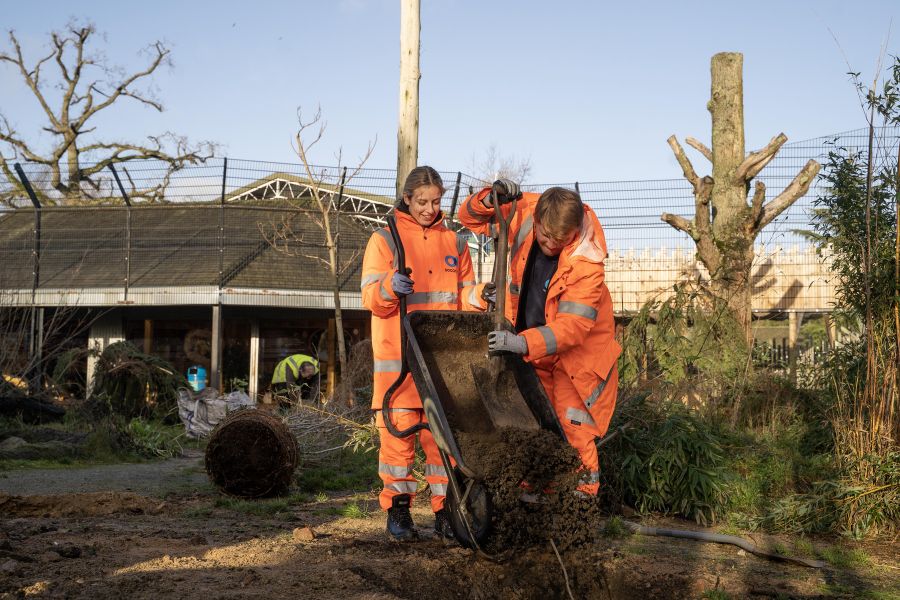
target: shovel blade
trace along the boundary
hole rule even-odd
[[[476,365],[471,365],[471,372],[483,406],[495,428],[512,427],[520,429],[538,430],[540,427],[519,389],[513,373],[508,370],[498,370],[494,368],[487,368]],[[495,361],[501,361],[503,358],[496,358]]]

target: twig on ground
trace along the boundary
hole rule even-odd
[[[554,540],[551,538],[549,541],[554,552],[558,560],[562,570],[564,576],[566,588],[568,595],[571,600],[575,600],[574,596],[571,589],[568,574],[565,566],[555,544]]]

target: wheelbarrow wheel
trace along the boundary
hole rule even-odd
[[[480,547],[488,538],[491,528],[491,501],[487,490],[481,483],[460,475],[457,479],[460,483],[459,488],[461,493],[465,498],[465,510],[462,510],[461,499],[456,497],[453,486],[449,486],[446,502],[449,514],[451,527],[456,538],[463,546],[473,549]]]

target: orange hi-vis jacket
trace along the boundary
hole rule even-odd
[[[604,233],[594,212],[585,204],[582,230],[562,252],[548,290],[545,306],[546,325],[522,331],[528,346],[528,353],[524,358],[538,368],[549,370],[563,367],[596,422],[608,423],[611,407],[597,405],[597,400],[622,349],[615,339],[615,327],[611,295],[605,283],[604,261],[607,253]],[[522,285],[528,256],[535,239],[534,228],[534,212],[539,195],[534,193],[524,193],[517,203],[516,212],[511,219],[508,237],[511,243],[506,317],[514,324],[518,313],[519,292]],[[478,233],[489,234],[494,210],[483,205],[482,201],[491,191],[487,188],[467,198],[458,215],[465,226]],[[506,204],[500,208],[508,219],[512,204]]]
[[[407,311],[428,310],[452,310],[485,311],[486,303],[481,297],[483,285],[476,283],[468,247],[465,239],[443,225],[442,217],[429,227],[420,226],[408,213],[395,210],[396,224],[405,253],[406,266],[412,269],[413,293],[407,296]],[[371,323],[374,360],[374,377],[372,409],[380,409],[386,392],[399,375],[401,367],[399,300],[392,290],[391,279],[397,271],[398,261],[390,231],[385,227],[374,232],[368,242],[364,257],[361,283],[362,303],[372,314]],[[409,375],[394,393],[391,406],[395,408],[422,408],[421,400]]]

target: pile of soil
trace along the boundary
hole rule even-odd
[[[490,494],[493,508],[493,531],[487,548],[495,553],[517,548],[548,545],[551,538],[560,551],[595,542],[601,527],[601,515],[596,497],[585,497],[575,492],[582,474],[580,458],[573,448],[550,432],[503,428],[491,435],[457,434],[457,441],[469,467],[478,473]],[[537,503],[522,502],[523,492],[537,498]]]
[[[128,492],[94,492],[92,493],[40,495],[22,496],[0,494],[0,513],[8,516],[53,518],[64,517],[91,517],[109,515],[120,513],[137,514],[154,514],[165,508],[165,504],[147,497]]]

